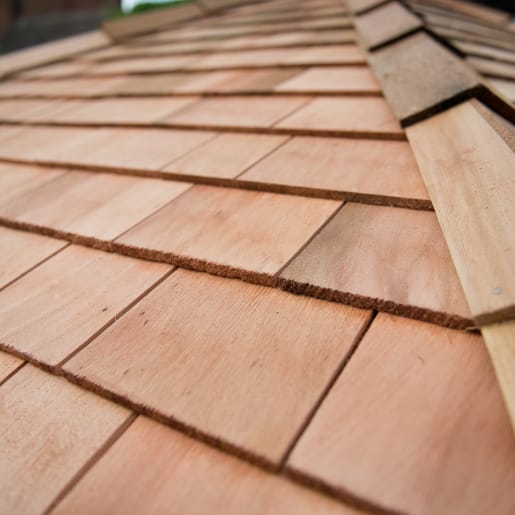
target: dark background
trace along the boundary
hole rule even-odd
[[[101,20],[112,16],[119,8],[120,0],[0,0],[0,53],[19,49],[48,41],[98,28]],[[477,3],[505,10],[515,14],[515,0],[476,0]]]

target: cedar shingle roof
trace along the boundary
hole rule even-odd
[[[106,24],[104,30],[0,59],[0,229],[0,513],[40,514],[213,513],[421,513],[512,514],[515,510],[515,450],[512,425],[515,415],[513,348],[515,325],[514,229],[513,30],[505,13],[455,0],[420,0],[403,3],[370,0],[280,0],[245,3],[235,0],[203,0]]]

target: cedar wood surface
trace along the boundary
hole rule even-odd
[[[51,45],[37,62],[34,50],[0,61],[9,64],[9,78],[0,82],[0,422],[3,443],[0,447],[0,513],[160,513],[171,508],[177,512],[279,513],[513,513],[515,445],[508,415],[514,406],[512,295],[510,211],[513,130],[508,121],[476,102],[462,104],[408,128],[407,136],[401,125],[442,109],[482,80],[471,68],[477,58],[493,60],[484,76],[511,61],[505,14],[453,0],[409,3],[419,17],[400,28],[386,22],[395,3],[349,0],[349,9],[380,23],[368,36],[384,46],[377,50],[406,83],[421,84],[418,97],[400,93],[393,77],[365,64],[370,57],[355,41],[354,20],[338,0],[277,0],[245,4],[232,0],[203,0],[199,3],[111,23],[112,43],[98,34]],[[451,40],[480,44],[465,62],[423,31],[410,34],[432,15],[434,30],[451,31]],[[450,216],[449,205],[481,229],[480,235]],[[399,59],[413,51],[406,42],[427,50],[399,67]],[[442,166],[453,179],[454,194],[442,186]],[[481,333],[462,330],[491,315]],[[419,59],[435,59],[434,72],[421,71]],[[469,252],[480,243],[496,236],[481,252]],[[510,411],[504,407],[494,368]],[[493,280],[496,298],[487,295]]]

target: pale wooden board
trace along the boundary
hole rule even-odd
[[[20,359],[10,354],[0,351],[0,383],[4,382],[7,378],[21,366],[24,362]]]
[[[195,18],[203,15],[203,10],[196,3],[174,6],[151,12],[141,13],[136,16],[121,18],[102,23],[102,28],[112,39],[121,39],[144,33],[155,31],[164,26]]]
[[[30,162],[69,164],[152,170],[156,170],[212,138],[216,134],[205,131],[181,131],[177,130],[114,128],[110,129],[67,127],[45,127],[27,127],[0,141],[0,157]],[[5,194],[12,196],[18,183],[29,186],[32,177],[35,186],[47,176],[53,178],[64,171],[62,169],[44,170],[40,174],[36,168],[0,165],[0,184],[4,185]],[[13,181],[13,193],[9,193],[9,185]],[[18,176],[10,168],[19,169]],[[0,203],[4,198],[4,194],[0,194]]]
[[[167,72],[180,71],[189,65],[198,61],[203,55],[172,55],[171,56],[155,57],[144,57],[109,61],[92,64],[82,71],[83,76],[89,75],[94,76],[123,76],[129,74],[160,72]]]
[[[67,106],[62,108],[61,112],[39,117],[41,121],[82,124],[99,124],[152,123],[196,103],[197,97],[164,98],[112,99],[77,101],[63,101]]]
[[[37,45],[37,46],[4,55],[0,58],[0,77],[4,75],[47,63],[56,60],[62,59],[78,53],[105,46],[109,43],[109,38],[104,35],[101,31],[88,32],[88,33],[70,37],[53,42]]]
[[[428,201],[429,197],[425,188],[412,152],[407,142],[331,138],[295,137],[242,175],[240,179],[270,184],[280,184],[318,189],[337,190],[376,196],[388,203],[388,197],[417,199]]]
[[[276,69],[272,68],[259,70],[251,70],[237,71],[235,76],[232,79],[216,84],[216,92],[244,93],[248,92],[257,93],[271,93],[276,85],[294,76],[302,70],[302,68],[295,68]]]
[[[333,44],[356,43],[356,37],[355,31],[351,29],[343,29],[333,30],[329,29],[322,31],[310,31],[288,32],[271,35],[263,35],[245,36],[219,41],[219,46],[216,47],[218,51],[231,49],[238,50],[246,50],[273,47],[292,47],[299,46]],[[212,49],[214,45],[211,41],[210,48]]]
[[[365,57],[356,45],[348,45],[336,45],[315,47],[252,50],[237,52],[218,52],[210,56],[197,60],[186,68],[199,70],[225,68],[239,68],[273,66],[300,66],[334,64],[365,64]]]
[[[240,76],[241,72],[234,70],[223,70],[221,71],[216,71],[203,73],[201,72],[184,75],[184,79],[174,88],[174,92],[194,94],[206,92],[217,92],[220,90],[217,88],[225,83],[233,83],[236,78]]]
[[[60,160],[56,157],[63,153],[78,157],[75,149],[85,148],[95,148],[102,145],[106,138],[110,133],[109,129],[96,128],[95,130],[82,128],[38,126],[23,127],[21,132],[10,138],[0,142],[0,156],[3,158],[29,162]],[[44,176],[37,173],[38,169],[26,167],[32,170],[36,180],[36,176]],[[63,173],[63,169],[51,169],[54,174]],[[45,169],[45,173],[51,173]]]
[[[441,27],[447,30],[455,31],[458,33],[467,33],[473,36],[484,37],[494,40],[499,40],[504,41],[509,44],[513,44],[513,40],[512,33],[502,26],[495,26],[490,24],[486,24],[480,21],[461,17],[449,16],[449,13],[424,13],[424,18],[427,25],[437,27]]]
[[[177,270],[121,319],[64,365],[67,372],[135,404],[148,407],[168,419],[243,451],[277,464],[349,349],[370,313],[341,305],[289,294],[279,290],[185,270]]]
[[[66,381],[27,365],[0,387],[0,415],[3,443],[0,452],[0,489],[2,493],[2,512],[40,515],[68,483],[129,417],[129,411],[70,384]]]
[[[483,5],[479,5],[473,2],[462,2],[458,0],[431,0],[430,5],[439,7],[474,18],[478,18],[486,22],[501,25],[508,23],[510,18],[509,13]],[[412,3],[418,4],[419,3],[425,4],[428,2],[420,2],[418,0]]]
[[[478,43],[465,41],[455,40],[451,43],[466,54],[480,57],[484,57],[501,61],[510,62],[515,64],[515,52],[501,49]]]
[[[462,513],[481,515],[488,513],[508,515],[514,512],[515,450],[513,434],[487,354],[479,336],[436,327],[432,325],[379,314],[293,452],[288,465],[332,486],[369,499],[398,513],[417,513],[423,515]]]
[[[0,227],[0,289],[5,287],[9,283],[13,281],[26,272],[64,247],[67,242],[25,232],[22,232]]]
[[[142,255],[152,255],[153,251],[182,256],[184,263],[190,266],[199,266],[198,259],[207,261],[215,268],[230,274],[231,269],[243,269],[249,277],[256,273],[274,274],[285,264],[340,205],[338,201],[325,200],[206,186],[195,186],[189,191],[121,237],[118,242],[141,250]]]
[[[219,135],[205,144],[198,147],[181,158],[175,160],[162,170],[166,172],[189,174],[200,176],[234,178],[289,139],[284,136],[224,133]]]
[[[271,98],[267,96],[246,97],[233,96],[235,97],[211,98],[205,98],[173,115],[167,117],[165,121],[186,126],[211,127],[215,126],[224,127],[270,127],[275,123],[305,104],[309,101],[309,97],[299,96],[284,98],[277,97]]]
[[[475,99],[471,101],[475,108],[481,115],[492,127],[511,149],[515,152],[515,126],[499,114]]]
[[[255,24],[250,28],[244,25],[240,26],[200,26],[196,27],[190,26],[180,29],[168,31],[164,31],[151,36],[139,39],[147,43],[158,41],[174,42],[199,41],[205,40],[210,41],[221,40],[243,36],[258,35],[274,35],[286,32],[335,30],[347,30],[352,28],[351,21],[347,18],[338,16],[333,19],[330,17],[326,19],[311,19],[303,21],[298,21],[278,23],[273,23]]]
[[[515,321],[512,321],[484,326],[481,330],[487,348],[499,381],[508,411],[512,421],[512,425],[515,429],[515,376],[514,372],[515,354]]]
[[[515,81],[491,78],[489,76],[488,82],[503,95],[507,98],[513,103],[515,103]]]
[[[113,82],[120,80],[115,78],[104,79],[100,78],[81,78],[65,79],[67,78],[44,81],[39,80],[37,81],[11,80],[5,81],[0,83],[0,96],[8,98],[39,97],[51,98],[84,97],[91,97],[98,96],[109,91]]]
[[[21,278],[0,293],[0,344],[39,361],[48,366],[54,366],[85,342],[167,272],[170,267],[166,265],[146,262],[80,247],[72,246],[62,251]]]
[[[388,0],[345,0],[345,4],[350,11],[354,13],[359,13],[370,9],[385,3]]]
[[[18,222],[32,224],[79,235],[104,240],[111,240],[123,233],[187,190],[192,185],[185,182],[166,181],[155,179],[123,176],[119,175],[83,172],[76,172],[65,174],[52,181],[13,199],[10,203],[0,206],[0,218]]]
[[[473,315],[480,324],[495,320],[495,313],[515,313],[515,232],[514,228],[515,212],[515,181],[513,177],[515,158],[509,147],[475,108],[471,102],[467,102],[409,128],[407,133],[435,209]]]
[[[332,98],[316,97],[309,103],[281,121],[276,126],[283,129],[290,129],[329,132],[336,131],[344,133],[354,133],[358,136],[381,137],[399,139],[403,139],[403,131],[394,115],[383,98],[356,97]]]
[[[105,82],[111,80],[111,85],[106,91],[107,94],[128,96],[133,95],[141,96],[148,95],[172,95],[176,87],[188,80],[189,76],[181,73],[160,73],[153,75],[139,75],[119,77],[114,77],[110,79],[105,78],[99,79]]]
[[[470,314],[445,242],[434,213],[379,206],[371,206],[349,203],[336,215],[282,273],[281,277],[299,283],[296,290],[323,296],[323,290],[330,290],[324,296],[333,295],[343,301],[409,316],[425,319],[444,324],[466,324]]]
[[[444,102],[451,102],[479,85],[480,79],[466,63],[424,33],[418,33],[370,54],[370,62],[381,84],[384,93],[397,118],[407,125],[423,117],[429,116],[439,109]]]
[[[478,57],[470,57],[466,59],[472,66],[482,74],[487,76],[511,80],[515,84],[515,63],[509,63],[499,62],[491,59]]]
[[[455,29],[451,29],[435,25],[430,25],[429,28],[434,32],[440,36],[451,40],[458,39],[475,43],[479,43],[491,46],[512,52],[515,50],[515,45],[509,40],[478,34],[472,34],[466,31],[460,31]]]
[[[71,61],[64,61],[29,70],[16,75],[16,77],[27,79],[27,78],[34,79],[61,78],[78,76],[89,68],[88,62],[77,60],[73,60]]]
[[[51,119],[63,110],[67,108],[67,103],[59,100],[27,100],[4,100],[0,101],[0,120],[7,122],[24,122],[35,121],[43,117],[47,117],[47,119]]]
[[[366,48],[371,49],[387,43],[423,27],[422,21],[415,15],[400,3],[401,2],[389,2],[355,18],[355,24],[360,40]]]
[[[155,129],[149,128],[142,129],[120,128],[108,129],[101,131],[97,127],[89,129],[66,128],[61,142],[71,141],[75,140],[75,144],[66,146],[51,144],[44,153],[40,154],[40,159],[65,164],[70,163],[90,166],[109,167],[115,169],[131,169],[146,170],[152,172],[160,169],[175,159],[197,148],[214,137],[216,133],[205,131],[188,131]],[[82,141],[75,139],[75,131],[85,131]],[[103,134],[102,138],[93,137],[100,132]]]
[[[344,67],[312,67],[305,71],[281,83],[275,87],[275,91],[284,92],[307,93],[333,92],[352,93],[380,93],[380,88],[369,68],[364,66],[348,66]]]
[[[37,187],[55,179],[65,172],[62,170],[44,170],[29,166],[0,163],[0,206],[9,202],[13,199]],[[0,144],[0,155],[2,155],[2,144]]]
[[[91,515],[120,515],[130,513],[144,513],[148,515],[158,515],[171,511],[187,515],[206,513],[223,513],[227,515],[274,515],[278,513],[296,515],[358,515],[356,511],[319,494],[309,491],[273,474],[267,473],[242,461],[204,445],[164,426],[140,416],[113,446],[106,455],[79,483],[52,513],[56,515]]]

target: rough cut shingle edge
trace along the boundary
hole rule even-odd
[[[398,99],[416,98],[419,88],[423,88],[426,79],[422,72],[424,68],[431,70],[432,62],[423,63],[423,55],[418,57],[422,62],[417,63],[420,73],[416,76],[410,76],[409,65],[404,71],[400,65],[390,74],[379,71],[381,66],[373,50],[365,50],[372,70],[378,77],[385,95],[403,127],[407,127],[408,135],[410,140],[410,127],[416,128],[422,122],[430,120],[436,115],[450,111],[465,103],[477,102],[485,105],[507,122],[496,123],[486,120],[499,139],[499,144],[510,146],[511,139],[506,138],[507,127],[513,132],[511,124],[515,123],[515,109],[511,103],[490,88],[458,51],[454,52],[451,44],[442,43],[442,39],[424,27],[417,31],[407,33],[381,47],[378,51],[388,51],[390,46],[402,43],[406,52],[410,53],[410,40],[415,41],[414,35],[438,49],[437,53],[447,59],[458,72],[458,83],[449,88],[449,77],[444,73],[431,79],[438,84],[438,96],[414,109],[410,105],[404,110]],[[434,182],[438,177],[445,178],[450,172],[446,160],[433,160],[428,164],[427,156],[432,156],[431,142],[420,136],[412,147],[435,209],[469,304],[477,304],[482,278],[477,279],[477,285],[462,279],[472,273],[472,269],[464,269],[464,253],[474,253],[475,239],[469,239],[454,228],[467,226],[465,221],[478,214],[473,212],[474,203],[467,204],[466,208],[456,213],[452,196],[440,193],[438,188],[431,188],[428,181]],[[515,335],[515,303],[501,309],[476,316],[476,324],[481,328],[514,429],[515,425],[515,362],[513,358]],[[486,225],[492,229],[488,237],[492,242],[502,238],[500,248],[515,249],[515,236],[506,225],[515,220],[510,214],[514,209],[501,193],[487,198],[481,214],[486,218]],[[500,270],[499,284],[507,284],[511,277],[504,272],[514,264],[509,262],[509,253],[494,256],[502,264],[495,269]],[[515,169],[515,156],[512,152],[510,163],[501,165],[503,169]],[[466,142],[469,137],[465,126],[458,136]],[[471,191],[480,185],[472,182],[461,186]],[[474,181],[473,174],[463,174],[462,181]],[[490,262],[484,261],[478,265],[484,269],[491,266]],[[384,3],[379,3],[364,12],[368,13]],[[449,156],[454,150],[450,141],[448,151]],[[492,150],[491,162],[495,162],[497,157]],[[402,51],[395,58],[403,59]],[[485,118],[480,108],[477,113]],[[488,300],[484,299],[483,305],[488,305]],[[355,12],[358,17],[363,13]]]

